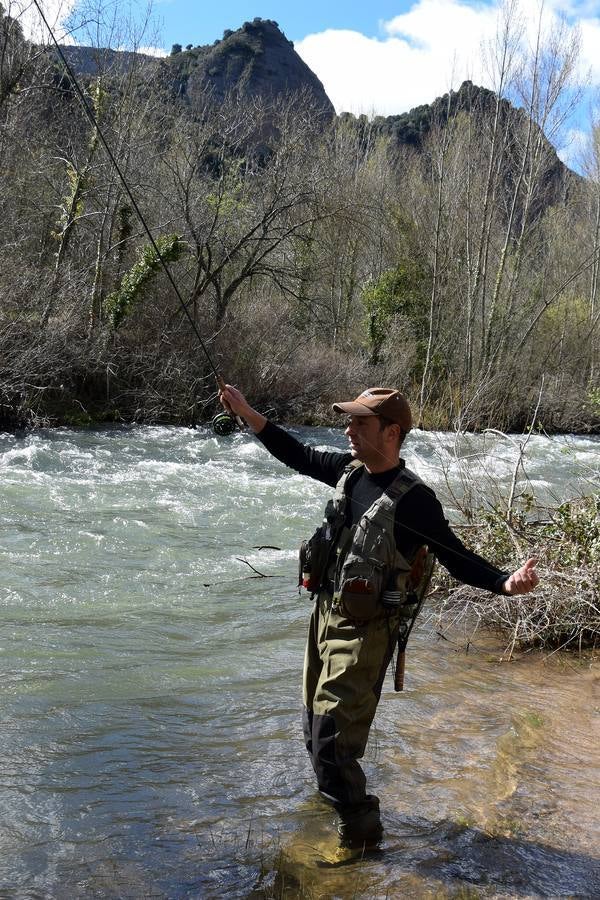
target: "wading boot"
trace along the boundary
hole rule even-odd
[[[376,848],[383,837],[383,829],[381,824],[379,808],[379,799],[374,795],[367,795],[363,802],[350,806],[338,807],[337,831],[340,838],[340,843],[342,847],[356,850]]]

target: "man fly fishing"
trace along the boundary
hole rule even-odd
[[[277,459],[302,474],[335,487],[335,496],[326,505],[324,522],[301,550],[300,581],[315,598],[306,647],[303,686],[303,725],[305,741],[321,794],[335,806],[341,846],[352,848],[375,847],[383,836],[377,796],[366,793],[366,779],[358,760],[362,758],[388,666],[397,643],[401,652],[422,601],[435,557],[457,580],[499,594],[526,594],[538,584],[534,558],[509,575],[467,549],[452,530],[433,491],[406,467],[399,451],[413,424],[409,404],[397,390],[371,387],[353,401],[334,403],[333,409],[346,417],[349,452],[320,451],[303,444],[251,407],[241,392],[231,385],[221,386],[220,401],[228,411],[244,419],[266,449]],[[397,671],[396,689],[401,689],[402,664]]]

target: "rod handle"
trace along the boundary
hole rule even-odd
[[[240,416],[234,413],[229,404],[225,403],[225,407],[228,413],[233,417],[241,431],[246,429],[247,425],[244,419]],[[222,376],[218,374],[215,375],[218,388],[221,392],[226,389],[226,384]]]
[[[399,649],[396,663],[394,679],[394,690],[397,692],[402,692],[404,685],[405,661],[406,654],[405,650],[401,650]]]

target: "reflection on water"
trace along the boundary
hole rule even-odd
[[[383,853],[349,863],[335,855],[330,811],[315,797],[312,774],[302,747],[298,718],[300,673],[309,604],[294,591],[296,545],[317,519],[328,488],[295,475],[271,459],[247,436],[218,440],[204,432],[141,428],[78,433],[67,429],[24,437],[0,436],[0,551],[5,579],[0,587],[1,718],[0,759],[0,897],[507,897],[600,895],[598,669],[592,662],[527,654],[510,664],[498,662],[504,647],[480,636],[468,652],[421,627],[409,649],[405,693],[396,695],[388,681],[366,757],[367,774],[382,799],[386,841]],[[490,435],[481,456],[481,438],[465,438],[462,465],[453,456],[453,442],[447,435],[415,435],[408,463],[445,494],[460,497],[465,464],[483,481],[486,472],[510,480],[515,462],[506,441]],[[595,484],[598,441],[532,439],[529,475],[538,492],[566,497]],[[303,433],[317,445],[344,446],[340,432],[317,430]],[[270,578],[254,577],[248,563]]]

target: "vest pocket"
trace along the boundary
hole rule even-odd
[[[383,566],[373,565],[348,557],[342,570],[339,588],[334,597],[334,602],[343,616],[354,619],[363,620],[368,620],[374,617],[381,609],[380,597],[382,593],[384,573]]]
[[[331,531],[330,526],[326,524],[317,528],[312,537],[307,541],[302,542],[299,555],[299,585],[314,594],[318,590],[324,577],[331,543]]]

